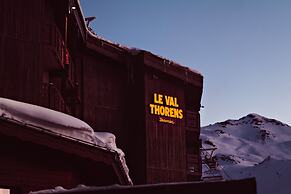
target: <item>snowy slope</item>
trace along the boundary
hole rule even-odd
[[[211,125],[202,128],[201,133],[201,140],[202,138],[204,148],[211,148],[216,147],[217,149],[214,154],[221,168],[223,169],[222,174],[225,179],[237,179],[249,177],[256,177],[258,185],[258,194],[291,194],[291,181],[287,178],[291,176],[291,127],[279,121],[261,116],[257,114],[250,114],[237,120],[229,120]]]

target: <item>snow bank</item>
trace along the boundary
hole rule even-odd
[[[101,140],[105,145],[107,149],[116,151],[117,152],[122,156],[124,156],[124,154],[122,150],[117,147],[116,142],[116,138],[114,134],[107,132],[94,132],[94,135],[97,140]]]
[[[121,163],[126,174],[127,178],[131,184],[132,182],[132,181],[129,175],[129,170],[126,164],[126,162],[125,155],[123,151],[117,147],[116,142],[116,138],[114,134],[106,132],[95,132],[95,135],[96,139],[100,140],[104,143],[105,143],[107,149],[112,150],[117,152],[119,156],[119,159]]]
[[[236,168],[227,167],[225,170],[227,172],[231,179],[240,179],[252,177],[256,177],[257,183],[258,194],[290,194],[291,192],[290,180],[291,166],[291,160],[276,160],[269,157],[263,162],[255,166],[249,167],[241,167],[239,166]]]
[[[8,189],[0,189],[0,194],[10,194],[10,190]]]
[[[49,189],[37,191],[30,191],[29,194],[33,194],[54,193],[58,193],[64,191],[74,192],[78,192],[95,191],[96,192],[104,190],[120,188],[125,188],[128,186],[122,186],[117,184],[113,185],[103,186],[89,186],[83,185],[81,184],[74,188],[70,189],[66,189],[60,186],[58,186],[52,189]]]
[[[30,191],[29,194],[36,194],[51,193],[55,193],[63,191],[67,191],[67,189],[66,189],[61,186],[56,186],[55,188],[51,189],[47,189],[36,191]]]

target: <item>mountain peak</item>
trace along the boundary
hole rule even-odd
[[[202,128],[202,132],[209,134],[213,134],[218,137],[222,137],[226,138],[231,137],[235,138],[237,140],[241,140],[248,141],[265,144],[267,143],[276,142],[278,143],[286,140],[284,133],[285,134],[291,134],[291,127],[277,120],[268,118],[255,113],[251,113],[237,120],[227,120],[222,122],[218,122],[212,125],[207,126]],[[204,142],[209,145],[208,141]],[[216,145],[210,145],[214,147]]]
[[[262,124],[269,123],[274,125],[287,126],[288,126],[288,125],[282,122],[275,119],[271,119],[260,115],[256,113],[251,113],[239,119],[242,123],[248,124],[257,125],[257,126]]]
[[[249,113],[249,114],[240,118],[239,121],[244,120],[258,120],[262,121],[267,119],[267,118],[263,116],[256,113]]]
[[[266,118],[256,113],[251,113],[249,114],[245,117],[256,118]]]
[[[229,125],[229,126],[234,125],[239,125],[243,124],[244,125],[248,124],[254,126],[258,126],[266,124],[270,124],[280,126],[284,126],[288,127],[289,125],[275,119],[268,118],[264,116],[260,115],[256,113],[251,113],[247,115],[240,118],[236,120],[233,120],[229,119],[224,121],[209,125],[209,126],[214,125],[219,125],[224,128]]]

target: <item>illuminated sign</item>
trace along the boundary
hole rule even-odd
[[[183,119],[183,110],[179,108],[178,100],[177,97],[169,96],[156,93],[154,93],[153,98],[153,103],[148,105],[150,109],[150,114],[162,116],[172,118],[179,119]],[[159,121],[162,122],[173,124],[175,123],[174,121],[163,118],[160,118]]]

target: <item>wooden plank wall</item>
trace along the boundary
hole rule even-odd
[[[60,90],[51,92],[60,93],[61,87],[59,83],[53,83],[54,81],[50,74],[55,71],[54,67],[59,67],[62,65],[60,59],[62,52],[60,46],[63,42],[62,37],[58,29],[54,15],[55,14],[50,2],[46,0],[29,0],[25,1],[9,0],[1,1],[0,12],[0,51],[1,55],[0,60],[0,96],[29,103],[45,106],[60,111],[65,112],[64,103],[58,103],[63,101],[62,96],[58,95],[50,95],[52,88],[46,87],[42,83],[49,84],[50,81],[54,85],[54,89]]]
[[[163,76],[159,73],[149,71],[145,73],[145,95],[146,117],[147,161],[147,183],[169,182],[186,181],[186,162],[185,137],[184,120],[174,119],[176,124],[163,123],[159,122],[159,116],[150,114],[149,104],[153,102],[153,94],[156,93],[177,97],[181,109],[185,110],[184,101],[184,89],[183,84]]]
[[[187,157],[186,161],[187,165],[187,176],[189,181],[195,181],[200,180],[202,172],[201,164],[200,149],[200,142],[199,138],[200,134],[200,114],[199,114],[201,98],[202,90],[203,89],[198,86],[190,85],[186,85],[185,88],[185,109],[186,107],[185,116],[186,141],[186,151]]]
[[[0,51],[1,55],[0,62],[0,96],[6,97],[27,102],[39,104],[40,99],[39,98],[41,86],[41,76],[42,68],[40,64],[40,50],[39,39],[41,27],[40,25],[41,21],[44,1],[42,0],[18,1],[13,0],[9,1],[1,1],[0,12]]]
[[[119,182],[111,165],[109,164],[100,163],[91,161],[72,154],[68,154],[58,150],[51,149],[47,147],[16,139],[0,134],[0,140],[1,144],[0,149],[1,160],[0,171],[0,182],[1,186],[18,190],[20,194],[24,194],[32,191],[53,188],[57,186],[62,186],[66,188],[70,188],[75,187],[79,184],[94,185],[110,185]]]
[[[117,63],[106,58],[96,55],[94,56],[87,56],[84,59],[83,73],[84,71],[83,92],[84,120],[88,123],[97,131],[106,131],[111,132],[119,136],[124,130],[124,123],[126,119],[126,101],[127,93],[126,89],[127,83],[127,74],[125,65]]]

